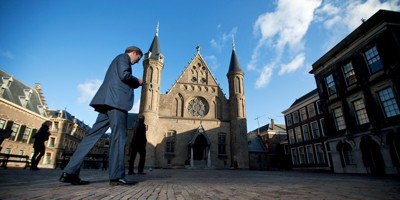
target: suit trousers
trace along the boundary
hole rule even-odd
[[[99,113],[95,123],[94,124],[92,129],[88,133],[81,141],[66,167],[64,168],[64,172],[66,173],[79,175],[80,170],[86,156],[90,151],[96,143],[105,133],[110,127],[111,131],[110,143],[109,156],[109,176],[110,180],[114,179],[125,178],[125,147],[127,136],[127,111],[111,108],[106,110]]]

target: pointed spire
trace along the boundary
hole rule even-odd
[[[235,47],[234,36],[232,34],[232,47],[233,51],[235,51]]]
[[[154,38],[149,49],[149,53],[151,53],[151,57],[155,56],[157,56],[153,58],[157,58],[161,53],[160,46],[158,40],[159,24],[157,21],[156,29],[156,33]]]
[[[232,37],[232,53],[229,67],[228,74],[232,72],[243,72],[241,68],[240,64],[236,55],[235,49],[235,45],[233,35]]]
[[[156,36],[158,36],[159,26],[159,22],[157,22],[156,31]]]

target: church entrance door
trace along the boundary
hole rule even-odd
[[[193,145],[193,159],[196,160],[205,160],[206,158],[206,153],[207,141],[204,135],[200,134],[202,135],[198,135],[196,139],[194,144]]]

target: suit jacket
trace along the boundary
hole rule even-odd
[[[125,53],[119,55],[113,60],[108,69],[106,73],[105,78],[102,84],[92,100],[90,106],[94,107],[96,111],[100,111],[108,106],[122,110],[128,111],[132,108],[133,104],[134,96],[134,89],[140,86],[138,79],[132,75],[132,70],[129,56]]]

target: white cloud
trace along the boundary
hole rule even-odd
[[[283,64],[282,63],[281,68],[279,72],[279,75],[284,75],[282,74],[289,73],[295,71],[302,66],[305,60],[305,55],[302,53],[298,55],[289,63],[287,64]]]
[[[79,103],[85,103],[90,101],[93,97],[102,83],[102,80],[96,79],[95,80],[91,80],[84,83],[80,84],[76,87],[78,87],[79,96],[78,99],[77,99]]]
[[[274,67],[264,67],[267,66],[281,66],[279,73],[281,75],[296,71],[299,67],[303,66],[306,59],[304,51],[305,37],[309,28],[313,21],[315,25],[321,24],[325,30],[326,38],[321,46],[326,51],[328,50],[361,24],[363,19],[368,19],[380,9],[400,11],[400,0],[355,0],[351,1],[333,0],[298,0],[294,1],[290,0],[277,0],[275,11],[265,13],[259,16],[254,25],[254,32],[259,38],[258,44],[254,49],[249,63],[246,69],[254,71],[260,74],[256,81],[256,87],[260,88],[265,86],[269,83],[270,77],[273,73]],[[274,53],[270,53],[271,49],[273,49]]]
[[[255,49],[254,49],[252,54],[250,63],[247,65],[247,69],[253,71],[257,70],[257,66],[256,66],[258,62],[259,55],[259,51],[261,47],[260,42]]]
[[[322,46],[324,51],[327,51],[345,37],[356,28],[361,25],[363,19],[367,20],[380,9],[399,11],[400,9],[400,0],[379,1],[381,0],[360,0],[346,1],[326,0],[323,6],[316,10],[316,23],[323,22],[323,27],[327,30],[323,31],[327,34],[327,38]]]
[[[14,58],[14,55],[8,50],[6,50],[0,49],[0,55],[7,58],[12,59]]]
[[[391,10],[399,10],[400,8],[400,1],[396,0],[391,0],[384,2],[379,1],[381,0],[368,0],[366,1],[352,1],[345,11],[346,11],[344,19],[344,21],[347,27],[349,32],[354,30],[355,29],[362,23],[361,19],[368,19],[380,9]]]
[[[254,25],[254,30],[255,34],[261,33],[257,47],[253,51],[252,57],[250,62],[247,66],[248,69],[258,71],[257,65],[264,65],[264,66],[256,82],[256,86],[258,89],[267,85],[273,72],[273,67],[267,67],[278,65],[283,57],[290,59],[292,54],[297,55],[304,50],[304,38],[310,25],[314,18],[314,12],[321,4],[323,0],[279,0],[277,3],[277,9],[273,12],[261,14]],[[283,66],[280,73],[288,73],[293,71],[298,68],[295,64],[299,64],[300,61],[304,62],[304,53],[303,58],[297,57],[292,60],[296,61]],[[268,56],[273,56],[275,59],[268,59],[275,64],[264,64],[259,62],[267,60],[265,57],[267,53],[259,53],[267,51],[264,49],[271,49],[272,47],[275,51],[275,55],[268,54]]]
[[[237,33],[237,27],[235,27],[230,30],[230,31],[226,33],[227,32],[219,32],[217,37],[210,40],[210,42],[211,46],[217,50],[217,51],[221,51],[224,46],[225,46],[226,42],[231,41],[232,41],[233,36]],[[217,29],[221,29],[221,25],[218,25]]]
[[[217,57],[215,55],[211,55],[209,56],[205,56],[205,58],[204,58],[207,62],[208,63],[208,67],[212,69],[213,70],[217,70],[219,67],[218,60],[217,62]]]
[[[321,0],[298,0],[294,1],[290,0],[279,0],[278,2],[276,11],[271,13],[267,13],[260,15],[255,23],[254,28],[256,31],[261,30],[261,37],[260,42],[264,42],[264,40],[275,40],[275,47],[278,53],[279,54],[283,52],[285,47],[287,46],[291,49],[298,48],[299,45],[302,46],[302,41],[307,31],[310,24],[313,19],[313,14],[315,9],[321,4]]]
[[[270,82],[272,74],[272,71],[273,67],[269,65],[266,65],[261,72],[260,76],[259,77],[256,81],[256,85],[255,83],[256,88],[261,88],[268,84]]]

